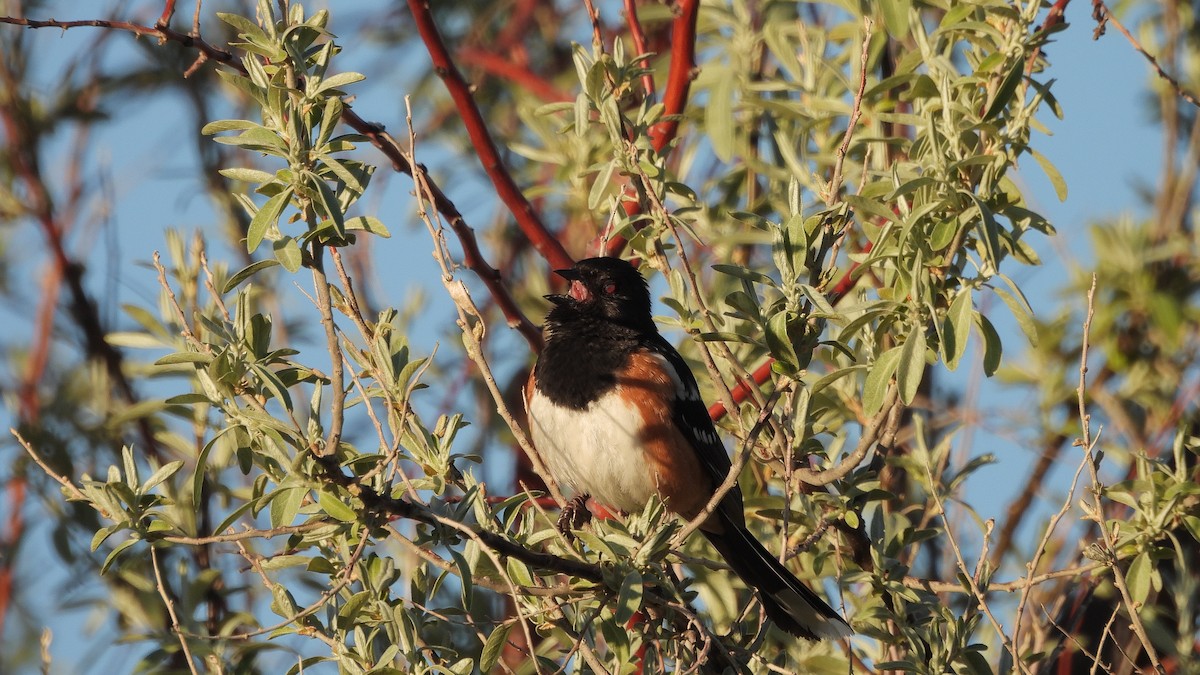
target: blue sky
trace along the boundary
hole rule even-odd
[[[1114,30],[1097,42],[1091,39],[1090,5],[1078,2],[1067,9],[1071,26],[1048,47],[1055,93],[1064,110],[1064,121],[1041,116],[1054,135],[1033,142],[1058,168],[1069,185],[1069,198],[1061,203],[1036,163],[1027,158],[1019,176],[1035,209],[1048,216],[1059,232],[1057,239],[1036,242],[1045,264],[1038,269],[1009,267],[1037,311],[1045,312],[1058,304],[1058,292],[1068,279],[1064,267],[1090,256],[1085,227],[1095,220],[1144,211],[1131,186],[1155,181],[1160,165],[1160,137],[1149,111],[1145,86],[1151,71],[1142,58]],[[192,181],[192,146],[175,147],[180,125],[193,123],[173,98],[134,101],[112,111],[115,120],[98,131],[86,166],[97,176],[106,175],[114,191],[103,235],[71,241],[74,251],[100,246],[104,254],[89,256],[91,292],[103,298],[108,320],[118,320],[120,304],[153,305],[157,291],[152,272],[139,265],[164,246],[163,228],[211,230],[211,207]],[[427,287],[436,274],[425,230],[411,228],[410,183],[404,176],[386,176],[382,167],[377,178],[388,185],[365,198],[364,205],[378,212],[393,232],[393,239],[372,242],[378,263],[380,300],[399,305],[418,288],[440,302],[441,287]],[[341,68],[367,70],[374,78],[355,87],[355,107],[364,118],[384,123],[394,134],[403,130],[403,111],[395,106],[412,74],[402,66],[381,73],[379,44],[365,43],[348,50],[339,62]],[[97,655],[81,651],[72,633],[112,629],[82,613],[65,610],[57,598],[41,609],[35,620],[53,629],[56,672],[123,672],[131,667],[130,655],[110,648]],[[979,429],[973,439],[976,450],[996,452],[1000,462],[967,484],[983,496],[975,502],[984,517],[999,516],[1014,489],[1023,479],[1032,455],[1006,439]],[[442,183],[471,222],[482,228],[493,222],[497,208],[474,161],[464,162],[430,148],[426,160],[447,179]],[[35,520],[39,503],[28,501],[29,540],[18,559],[27,597],[54,597],[69,572],[52,569],[35,575],[36,566],[55,559],[48,549],[47,531]],[[68,32],[42,31],[33,36],[42,54],[72,54],[97,36],[93,31],[77,30]],[[358,15],[335,14],[334,33],[353,34],[360,17],[381,2],[357,4]],[[1023,337],[1010,320],[1000,322],[1008,360],[1019,359]],[[10,274],[15,279],[37,280],[43,260],[32,255]],[[981,393],[989,407],[1003,407],[1016,399],[987,383]],[[45,13],[60,19],[89,17],[87,4],[62,2],[63,11]],[[58,64],[52,56],[35,67],[50,89]],[[12,242],[40,247],[41,235],[31,227],[19,232]],[[118,46],[108,54],[111,62],[141,58],[136,50]],[[415,334],[420,351],[429,352],[439,334]],[[961,372],[939,381],[939,386],[963,388],[967,375]],[[0,445],[0,466],[7,466],[17,450],[9,443]],[[0,307],[0,316],[13,332],[27,329],[12,323],[13,309]],[[61,159],[71,137],[56,138],[53,156]],[[424,54],[414,54],[414,67],[425,68]],[[10,426],[8,411],[0,410],[0,423]],[[36,282],[28,281],[30,293],[36,294]],[[299,295],[291,302],[307,302]]]

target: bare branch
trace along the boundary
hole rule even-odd
[[[1131,33],[1115,16],[1102,0],[1093,0],[1093,15],[1097,22],[1097,27],[1093,35],[1093,39],[1098,39],[1104,32],[1104,26],[1109,23],[1116,27],[1133,47],[1137,51],[1146,58],[1156,71],[1157,75],[1168,83],[1178,96],[1195,106],[1200,107],[1200,100],[1196,95],[1184,88],[1182,84],[1165,70],[1154,56],[1149,53]]]

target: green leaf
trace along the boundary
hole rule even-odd
[[[278,527],[292,524],[296,517],[304,497],[308,492],[307,488],[290,487],[279,489],[271,500],[270,519],[272,527]]]
[[[252,276],[259,271],[279,265],[280,261],[273,259],[268,259],[255,262],[240,270],[227,280],[221,292],[223,295],[229,293],[244,281]]]
[[[1141,552],[1130,564],[1126,573],[1126,580],[1131,597],[1137,603],[1143,603],[1147,598],[1151,584],[1152,562],[1147,552]]]
[[[1032,346],[1036,347],[1038,343],[1037,327],[1033,317],[1032,309],[1018,287],[1004,275],[997,275],[1012,289],[1012,293],[998,287],[992,289],[999,296],[1016,319],[1018,324]]]
[[[967,289],[962,289],[954,299],[946,315],[946,322],[950,325],[944,332],[945,339],[948,344],[943,345],[943,357],[948,369],[955,370],[965,352],[970,333],[972,304],[972,293]]]
[[[300,268],[302,264],[303,258],[299,245],[294,237],[286,236],[273,243],[273,252],[276,258],[285,269],[291,273],[296,273]]]
[[[248,252],[253,253],[261,243],[269,227],[276,226],[283,210],[292,196],[292,188],[289,187],[271,198],[257,211],[249,225],[246,239]]]
[[[734,156],[735,142],[735,123],[733,111],[734,97],[738,80],[730,69],[726,68],[715,73],[714,83],[709,92],[708,104],[705,110],[705,130],[710,141],[715,155],[723,161],[728,162]]]
[[[764,284],[774,288],[778,286],[773,279],[767,275],[738,265],[724,264],[715,264],[711,266],[713,270],[732,276],[736,278],[754,283]]]
[[[614,619],[619,625],[626,625],[636,612],[641,608],[642,602],[644,583],[642,575],[634,570],[623,579],[618,595]]]
[[[139,477],[137,465],[134,459],[132,449],[129,445],[122,446],[122,458],[124,469],[124,480],[126,485],[131,489],[138,485],[139,481]]]
[[[218,170],[220,174],[229,179],[248,183],[261,184],[266,183],[275,179],[274,174],[259,170],[248,168],[227,168]]]
[[[346,230],[358,230],[365,231],[386,238],[390,238],[390,232],[379,218],[367,216],[359,216],[346,219],[345,224]]]
[[[288,150],[287,146],[278,134],[264,127],[257,127],[246,130],[235,136],[226,136],[216,137],[214,141],[221,144],[245,148],[256,151],[279,156],[286,156]]]
[[[897,41],[903,41],[908,35],[909,23],[909,11],[911,7],[911,0],[883,0],[880,4],[886,29],[889,35]]]
[[[504,649],[509,634],[514,624],[510,623],[502,623],[489,635],[483,646],[479,660],[479,671],[485,673],[492,671]]]
[[[922,326],[917,326],[902,346],[898,367],[898,382],[901,399],[906,405],[910,405],[915,398],[922,380],[926,364],[925,354],[926,346],[926,339],[924,330]]]
[[[230,120],[218,120],[204,125],[201,130],[201,134],[208,135],[226,131],[243,130],[262,126],[249,120]]]
[[[209,354],[197,352],[177,352],[162,357],[153,363],[157,366],[187,363],[206,365],[212,361],[213,357]]]
[[[1008,72],[998,87],[994,96],[982,118],[986,120],[991,120],[997,117],[1008,105],[1011,101],[1018,85],[1022,81],[1025,61],[1021,58],[1016,58],[1011,65]]]
[[[183,461],[177,460],[172,461],[161,467],[150,476],[141,486],[139,490],[140,494],[148,494],[152,489],[168,479],[184,465]]]
[[[787,372],[794,372],[799,366],[799,358],[796,352],[788,331],[789,316],[792,312],[786,311],[781,311],[776,313],[768,320],[764,336],[768,346],[777,363],[787,368]]]
[[[1056,167],[1041,153],[1029,146],[1029,151],[1047,176],[1055,190],[1056,194],[1060,201],[1065,202],[1068,195],[1068,188],[1065,180]]]
[[[613,159],[604,164],[596,176],[589,191],[588,202],[588,209],[594,211],[599,209],[604,198],[611,192],[613,187],[612,178],[613,174],[617,167],[617,161]]]
[[[318,156],[323,165],[327,168],[351,191],[356,194],[360,194],[364,191],[365,187],[356,174],[344,163],[328,154],[322,154]],[[355,166],[352,162],[350,166]]]
[[[882,405],[890,381],[901,359],[902,346],[892,348],[879,356],[869,370],[864,384],[862,405],[866,415],[871,416],[878,412]]]
[[[91,541],[90,551],[95,552],[99,547],[108,537],[117,532],[128,527],[128,521],[122,521],[102,528],[96,532]]]
[[[317,187],[320,198],[320,205],[324,207],[325,215],[331,220],[335,230],[336,238],[340,240],[344,238],[346,229],[344,212],[335,192],[325,180],[317,179],[313,181]]]
[[[344,522],[352,523],[358,521],[358,514],[351,508],[334,495],[323,490],[319,492],[318,502],[322,510],[335,519]]]
[[[320,83],[315,93],[320,94],[336,88],[340,88],[366,79],[365,75],[355,72],[342,72],[324,79]]]
[[[108,569],[121,553],[139,541],[139,539],[129,538],[116,546],[106,557],[100,570],[101,575],[105,574]]]
[[[235,29],[242,38],[256,42],[260,42],[268,45],[271,41],[263,30],[259,26],[249,19],[237,14],[221,12],[216,12],[217,17]]]
[[[193,509],[198,512],[201,508],[203,503],[203,488],[208,458],[213,448],[222,436],[237,426],[226,426],[214,435],[205,445],[197,457],[193,479]]]
[[[134,332],[113,332],[105,335],[105,342],[114,346],[141,349],[159,349],[165,346],[163,342],[152,336],[144,333]]]
[[[999,367],[1002,357],[1002,345],[999,335],[989,320],[977,311],[973,311],[976,321],[985,343],[984,366],[985,375],[991,377]]]

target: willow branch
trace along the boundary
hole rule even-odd
[[[1093,0],[1094,16],[1099,24],[1093,37],[1096,39],[1103,34],[1105,24],[1110,23],[1117,28],[1132,46],[1137,51],[1148,61],[1155,70],[1158,76],[1167,82],[1180,97],[1195,106],[1200,107],[1200,101],[1195,94],[1185,89],[1181,83],[1164,69],[1155,56],[1151,55],[1131,33],[1113,14],[1104,2],[1100,0]]]
[[[470,87],[454,63],[432,15],[431,4],[428,0],[409,0],[408,5],[416,23],[418,31],[431,57],[436,73],[443,81],[462,119],[473,146],[483,167],[501,200],[513,215],[522,231],[542,257],[555,267],[570,267],[574,262],[557,239],[552,235],[504,165],[481,112],[475,102]]]

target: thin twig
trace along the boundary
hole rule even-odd
[[[181,627],[175,607],[163,579],[161,568],[157,553],[157,548],[151,544],[150,549],[151,562],[156,582],[156,588],[169,614],[172,630],[176,635],[180,642],[183,654],[192,675],[199,675],[185,635]]]
[[[54,471],[34,449],[30,443],[14,428],[10,428],[9,431],[32,459],[45,473],[61,485],[72,501],[88,501],[87,497],[67,478]]]
[[[942,517],[945,533],[952,550],[961,575],[966,579],[971,591],[979,606],[991,623],[1005,649],[1009,652],[1018,671],[1022,673],[1030,673],[1028,666],[1024,663],[1015,646],[1005,632],[1002,626],[992,612],[987,602],[986,595],[980,588],[976,578],[969,570],[952,528],[946,518],[946,512],[940,493],[938,480],[934,477],[931,464],[926,460],[924,466],[929,483],[929,490],[938,512]]]
[[[1015,617],[1012,637],[1014,644],[1019,645],[1018,637],[1020,632],[1022,617],[1034,584],[1033,580],[1039,564],[1048,547],[1053,534],[1058,524],[1071,508],[1074,501],[1074,494],[1083,471],[1089,459],[1085,456],[1079,465],[1073,477],[1067,494],[1058,512],[1051,518],[1031,560],[1027,565],[1026,585],[1022,590]]]
[[[155,539],[181,545],[196,546],[207,545],[217,543],[228,543],[250,539],[270,539],[276,536],[298,534],[338,524],[334,521],[315,520],[297,525],[282,526],[266,529],[249,529],[202,537],[193,537],[177,535],[160,536]]]
[[[441,281],[455,304],[463,337],[463,343],[468,355],[479,369],[497,407],[497,412],[510,428],[520,446],[524,450],[555,500],[561,507],[567,503],[537,450],[508,410],[504,397],[497,384],[482,350],[483,320],[464,283],[454,278],[445,249],[445,241],[442,229],[434,223],[425,207],[430,198],[429,188],[423,176],[414,175],[419,216],[425,224],[434,242],[434,256],[442,271]],[[416,139],[411,123],[411,108],[406,118],[409,123],[409,156],[415,165]],[[409,104],[407,96],[405,100],[406,108]]]
[[[1155,70],[1159,77],[1165,80],[1180,97],[1195,106],[1200,107],[1200,101],[1195,94],[1185,89],[1179,81],[1164,70],[1156,58],[1148,52],[1130,32],[1115,16],[1102,0],[1093,0],[1094,12],[1103,12],[1097,16],[1098,27],[1094,37],[1096,39],[1103,34],[1103,25],[1108,22],[1115,26],[1136,50],[1146,58]]]
[[[1102,665],[1100,659],[1099,652],[1103,642],[1097,646],[1097,653],[1093,654],[1079,641],[1077,636],[1064,628],[1057,622],[1046,608],[1042,606],[1042,611],[1049,623],[1076,646],[1085,656],[1093,661],[1093,667],[1092,672],[1094,672],[1096,666],[1103,667],[1106,673],[1111,672],[1108,668]],[[1115,611],[1112,617],[1106,626],[1105,633],[1111,625],[1112,619],[1115,619],[1116,613]]]
[[[325,334],[326,346],[331,358],[331,382],[332,398],[330,408],[330,423],[324,447],[318,454],[335,456],[339,449],[344,420],[344,409],[345,393],[343,355],[337,334],[338,330],[333,318],[330,284],[324,270],[324,245],[314,241],[312,249],[312,273],[317,299],[317,304]],[[320,411],[312,411],[316,414]]]
[[[797,468],[794,472],[794,480],[814,486],[823,486],[845,477],[859,465],[877,442],[886,436],[886,430],[889,418],[898,404],[899,390],[894,381],[890,383],[881,408],[865,425],[855,450],[845,457],[835,466],[820,471],[804,468]]]
[[[861,104],[865,92],[868,73],[869,50],[873,27],[873,20],[867,16],[864,20],[864,32],[860,57],[858,87],[853,100],[851,114],[841,143],[836,152],[836,158],[832,175],[824,196],[826,205],[832,207],[841,189],[842,178],[844,163],[856,128],[861,117]]]
[[[1037,585],[1058,579],[1079,577],[1092,573],[1105,567],[1104,563],[1090,563],[1085,565],[1049,572],[1034,576],[1001,583],[988,583],[987,593],[998,592],[1012,592],[1023,591],[1028,584]],[[908,587],[927,590],[938,593],[969,593],[970,589],[963,589],[962,584],[925,579],[917,577],[905,576],[904,585]]]
[[[1084,450],[1085,463],[1088,467],[1092,484],[1092,496],[1091,515],[1097,523],[1103,540],[1104,552],[1104,561],[1113,574],[1113,582],[1120,593],[1130,619],[1131,626],[1156,671],[1160,673],[1165,672],[1156,650],[1146,631],[1128,587],[1124,572],[1117,563],[1115,538],[1105,519],[1102,501],[1103,486],[1098,475],[1098,458],[1094,459],[1093,450],[1099,438],[1093,439],[1090,429],[1090,417],[1086,407],[1087,364],[1090,342],[1090,332],[1094,311],[1094,299],[1098,277],[1093,273],[1087,297],[1087,312],[1083,327],[1077,396],[1078,410],[1082,434],[1080,444]]]
[[[701,526],[718,507],[726,494],[737,486],[738,477],[753,451],[754,444],[758,436],[766,426],[774,407],[782,392],[782,388],[777,388],[770,396],[765,403],[755,423],[743,443],[733,462],[730,470],[724,480],[716,489],[702,510],[686,524],[672,539],[671,548],[678,549],[689,535]]]

